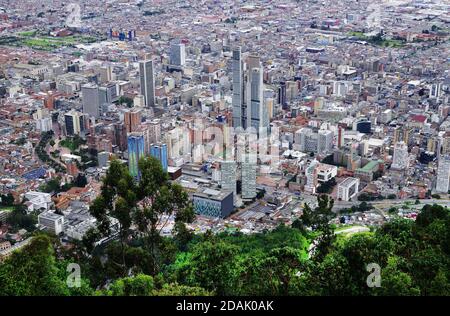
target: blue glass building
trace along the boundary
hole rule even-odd
[[[132,176],[139,180],[140,174],[138,166],[138,160],[145,156],[144,145],[144,136],[141,134],[130,133],[128,137],[128,157],[129,171]]]
[[[164,171],[167,171],[168,167],[168,162],[167,145],[165,144],[152,144],[150,148],[150,155],[154,157],[160,161]]]

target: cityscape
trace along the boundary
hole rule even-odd
[[[450,296],[450,58],[450,2],[446,0],[129,0],[30,1],[0,0],[0,296]],[[255,304],[256,309],[269,309],[263,304]]]

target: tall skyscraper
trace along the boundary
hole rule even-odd
[[[140,76],[140,93],[144,96],[145,102],[146,107],[155,107],[155,84],[153,62],[152,60],[144,60],[139,62]]]
[[[281,106],[283,110],[288,110],[286,95],[286,82],[282,81],[284,82],[280,82],[280,86],[278,89],[278,102]]]
[[[233,191],[234,198],[236,195],[236,162],[231,160],[227,160],[229,161],[225,161],[221,162],[221,189],[229,191]]]
[[[150,154],[153,158],[154,157],[160,161],[163,169],[165,171],[167,171],[168,167],[168,163],[167,146],[168,145],[160,143],[158,144],[152,144],[150,148]]]
[[[394,149],[393,162],[391,166],[392,169],[400,170],[404,170],[408,168],[408,148],[406,144],[402,141],[400,142],[399,142],[394,145]]]
[[[237,46],[237,48],[233,50],[232,59],[232,78],[233,96],[232,94],[233,119],[232,123],[234,128],[241,127],[245,129],[247,128],[247,110],[245,94],[245,80],[244,75],[245,69],[245,65],[242,60],[241,48]]]
[[[450,157],[449,155],[445,155],[440,158],[437,172],[436,191],[440,193],[448,193],[449,189],[450,167]]]
[[[132,176],[139,180],[140,176],[140,172],[138,166],[139,159],[145,156],[144,147],[144,136],[140,133],[129,133],[128,136],[128,157],[129,171]]]
[[[185,64],[185,54],[186,56],[185,49],[185,44],[178,42],[172,42],[170,46],[170,64],[178,66],[184,66]]]
[[[262,131],[265,135],[264,128],[267,132],[268,124],[268,114],[267,109],[264,105],[263,90],[264,85],[263,82],[263,69],[258,60],[259,66],[257,67],[251,68],[249,78],[247,85],[248,93],[248,99],[247,104],[249,105],[247,108],[248,111],[247,116],[247,122],[249,122],[251,127],[253,127],[259,135]]]
[[[242,185],[242,189],[241,196],[243,200],[250,200],[256,197],[256,159],[251,159],[247,154],[241,165],[242,179],[241,177]]]
[[[83,106],[83,113],[85,113],[91,116],[91,117],[98,118],[100,115],[100,104],[99,89],[97,85],[95,84],[86,84],[81,87]]]

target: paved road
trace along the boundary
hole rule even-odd
[[[442,199],[423,199],[419,200],[421,204],[415,205],[415,199],[393,200],[388,200],[390,199],[385,200],[369,201],[367,202],[379,209],[382,208],[389,208],[393,206],[397,206],[402,205],[406,203],[410,203],[410,206],[421,206],[427,204],[437,204],[450,207],[450,199]],[[333,210],[338,210],[344,208],[349,208],[354,205],[358,205],[362,202],[360,201],[347,202],[341,201],[335,201]]]

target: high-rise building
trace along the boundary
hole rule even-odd
[[[106,65],[102,67],[99,70],[100,77],[100,81],[103,83],[107,83],[111,81],[112,79],[112,68],[110,65]]]
[[[429,86],[429,97],[432,98],[439,98],[441,96],[442,84],[443,83],[436,83],[438,84],[433,84]]]
[[[263,69],[259,61],[259,66],[250,69],[249,80],[247,84],[248,94],[247,93],[248,98],[247,105],[248,103],[247,111],[248,109],[247,117],[247,121],[251,127],[255,129],[259,136],[262,132],[265,136],[269,124],[268,119],[268,114],[267,109],[264,105],[263,90],[264,86],[263,81]]]
[[[313,193],[313,194],[316,192],[316,188],[318,183],[317,176],[317,168],[316,168],[319,163],[316,159],[314,159],[305,170],[306,182],[304,189],[306,192]]]
[[[137,110],[133,109],[135,110],[126,110],[124,113],[124,123],[127,133],[133,132],[137,131],[141,123],[141,110]]]
[[[155,88],[154,69],[153,60],[144,60],[139,62],[140,80],[140,92],[144,97],[146,107],[155,107]]]
[[[146,153],[150,152],[150,148],[151,144],[155,143],[159,143],[161,140],[161,125],[159,121],[160,120],[153,120],[151,121],[147,121],[141,124],[142,131],[144,134],[145,147],[145,151]]]
[[[38,108],[36,112],[33,115],[36,125],[36,130],[43,132],[46,132],[52,130],[52,120],[50,116],[49,111],[47,108]]]
[[[100,106],[101,106],[105,104],[110,104],[113,102],[118,98],[116,85],[112,83],[110,83],[99,87],[99,102]]]
[[[232,97],[233,117],[233,121],[232,123],[234,128],[242,127],[243,129],[247,129],[247,107],[245,93],[246,87],[244,75],[245,71],[245,64],[242,60],[241,48],[237,46],[237,48],[233,50],[232,59],[232,81],[233,93]]]
[[[145,156],[144,147],[144,136],[140,133],[135,132],[128,134],[128,157],[129,171],[131,175],[137,179],[141,178],[140,177],[140,172],[138,167],[138,163],[141,158]]]
[[[337,142],[337,146],[339,149],[343,147],[345,144],[345,130],[342,126],[338,126],[338,133]]]
[[[328,153],[332,150],[333,146],[333,132],[328,130],[320,130],[316,132],[309,128],[302,128],[297,130],[295,134],[295,142],[294,149],[298,150],[302,152],[311,152],[315,153],[324,154]]]
[[[242,189],[241,196],[243,200],[250,200],[256,197],[256,163],[255,159],[251,159],[247,156],[244,160],[241,165],[242,178],[241,179],[241,185]]]
[[[84,121],[84,115],[81,113],[74,110],[72,110],[64,115],[64,118],[66,130],[66,135],[78,135],[85,130]]]
[[[409,140],[411,132],[411,130],[404,126],[396,126],[394,130],[394,144],[395,144],[402,141],[406,144],[409,144]]]
[[[236,162],[231,160],[227,160],[229,161],[225,161],[221,162],[221,187],[223,190],[232,191],[235,197],[236,195]]]
[[[400,142],[399,142],[394,145],[394,149],[393,162],[391,168],[393,169],[400,170],[404,170],[408,168],[409,157],[408,156],[408,148],[406,144],[402,141]]]
[[[328,153],[332,151],[333,145],[333,132],[329,130],[319,130],[318,133],[318,139],[317,152],[320,154]]]
[[[437,172],[436,191],[440,193],[448,193],[449,189],[450,167],[450,157],[449,155],[445,155],[440,158],[438,167]]]
[[[97,118],[100,116],[100,104],[99,89],[97,85],[95,84],[90,83],[90,84],[83,85],[81,88],[83,105],[83,113],[85,113],[92,117]]]
[[[280,86],[278,89],[278,102],[281,106],[283,110],[288,110],[286,94],[286,82],[282,81],[284,82],[280,82]]]
[[[185,44],[178,42],[172,42],[170,46],[170,64],[173,65],[180,66],[184,66],[185,64],[185,54],[186,56],[185,49]]]
[[[167,171],[168,167],[167,145],[162,143],[158,143],[160,144],[152,144],[150,148],[150,154],[153,158],[154,157],[160,161],[163,169],[165,171]]]

